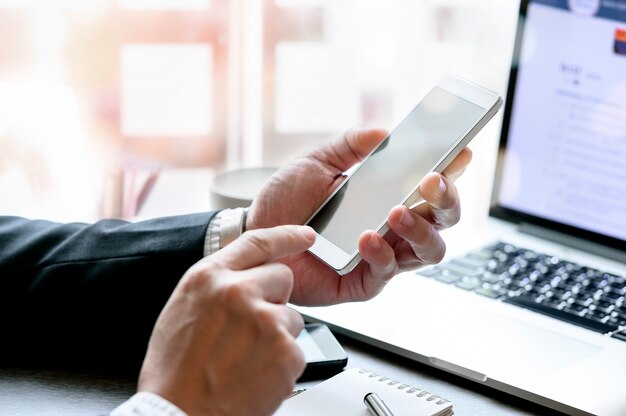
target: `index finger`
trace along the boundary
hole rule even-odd
[[[315,233],[311,228],[306,226],[287,225],[271,228],[254,230],[246,232],[240,237],[224,248],[212,255],[212,259],[218,261],[233,270],[243,270],[258,266],[274,260],[301,253],[311,247],[315,240]]]

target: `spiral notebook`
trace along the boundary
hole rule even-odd
[[[374,392],[378,394],[396,416],[448,416],[453,414],[452,403],[445,399],[424,390],[419,389],[381,375],[360,369],[349,369],[325,381],[286,400],[273,416],[371,416],[362,400],[367,393]]]

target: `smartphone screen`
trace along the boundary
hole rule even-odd
[[[436,86],[429,93],[366,161],[362,163],[327,204],[308,223],[316,232],[346,252],[353,253],[357,251],[358,238],[366,229],[377,229],[386,218],[392,207],[402,202],[426,174],[433,170],[437,163],[445,157],[455,143],[485,114],[488,110]]]
[[[296,341],[301,348],[305,356],[306,362],[319,362],[323,361],[327,359],[326,355],[315,341],[313,337],[305,327],[298,336]]]
[[[319,323],[308,323],[304,328],[297,338],[296,341],[302,350],[307,364],[304,372],[298,380],[301,381],[317,378],[327,378],[343,369],[346,365],[348,361],[348,356],[338,341],[326,325]]]

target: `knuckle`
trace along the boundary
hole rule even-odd
[[[446,247],[445,243],[441,238],[437,238],[436,242],[432,246],[428,252],[428,254],[424,260],[424,263],[429,264],[437,264],[441,262],[445,256],[446,252]]]
[[[460,221],[461,217],[461,211],[460,202],[457,198],[454,203],[449,207],[440,209],[440,212],[435,221],[436,225],[442,228],[446,228],[452,226],[456,224]]]
[[[255,311],[255,316],[259,327],[269,332],[273,329],[277,328],[277,318],[274,312],[270,308],[264,307],[258,307]]]
[[[220,303],[221,304],[227,307],[240,306],[249,302],[251,298],[251,289],[244,282],[229,282],[222,285],[217,289],[217,297]]]
[[[207,263],[198,264],[191,267],[181,280],[182,289],[187,292],[197,292],[205,289],[212,284],[215,276],[215,267],[211,264],[207,262]]]
[[[423,227],[426,228],[423,232],[417,232],[412,234],[411,238],[413,245],[421,248],[422,247],[428,248],[432,240],[432,233],[434,232],[433,227]]]
[[[447,216],[449,219],[447,222],[451,225],[457,224],[460,220],[461,216],[461,210],[460,201],[456,200],[454,205],[449,209],[446,212]]]
[[[294,339],[289,335],[282,331],[279,336],[275,336],[275,346],[276,350],[280,352],[284,356],[290,358],[293,353],[293,350],[296,345]]]

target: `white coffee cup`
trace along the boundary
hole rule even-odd
[[[278,169],[273,167],[257,167],[253,168],[245,168],[227,171],[217,174],[213,179],[210,189],[210,201],[212,209],[221,209],[242,207],[246,207],[250,206],[253,200],[267,181]]]

